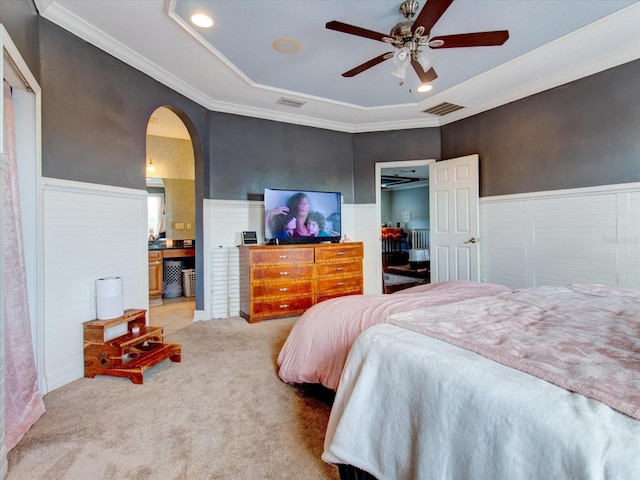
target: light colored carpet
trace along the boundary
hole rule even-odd
[[[321,461],[322,445],[332,397],[327,391],[317,388],[288,386],[277,378],[276,357],[295,319],[271,320],[252,325],[239,318],[194,323],[169,335],[166,341],[182,344],[182,363],[166,361],[145,372],[144,385],[134,385],[127,379],[103,376],[75,381],[45,396],[46,413],[9,454],[9,480],[64,480],[249,479],[339,479],[337,469]]]

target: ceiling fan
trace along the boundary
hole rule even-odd
[[[509,32],[505,30],[447,35],[435,37],[430,37],[430,31],[454,0],[429,0],[413,21],[419,7],[418,1],[412,0],[406,0],[399,7],[406,20],[395,25],[387,35],[363,28],[336,21],[329,21],[325,28],[341,32],[384,42],[393,46],[398,50],[384,53],[342,74],[343,77],[353,77],[392,57],[396,67],[392,74],[402,79],[406,78],[406,71],[410,63],[414,69],[423,85],[436,79],[437,75],[430,63],[428,56],[420,49],[426,47],[433,49],[484,46],[495,46],[504,44],[509,37]]]

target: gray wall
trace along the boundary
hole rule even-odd
[[[640,181],[640,59],[495,109],[442,127],[442,159],[451,158],[479,152],[480,158],[481,196],[540,191]]]
[[[168,104],[181,110],[189,118],[193,136],[206,142],[208,131],[207,110],[87,43],[82,41],[42,18],[40,27],[41,77],[43,92],[42,116],[43,120],[43,176],[140,189],[145,189],[146,131],[149,118],[157,107]],[[196,166],[202,169],[203,153],[200,149]]]
[[[426,128],[422,129],[415,129],[354,134],[353,161],[355,203],[375,203],[375,163],[380,162],[430,159],[441,160],[440,128]]]
[[[429,203],[429,188],[425,186],[415,188],[401,189],[392,191],[390,198],[391,206],[391,219],[394,226],[400,221],[402,227],[406,229],[417,228],[430,228]],[[403,221],[403,212],[411,212],[411,219],[408,223]]]
[[[36,8],[31,0],[0,0],[0,21],[8,32],[23,58],[27,64],[31,72],[40,83],[40,76],[38,31],[39,19]]]
[[[210,116],[211,168],[209,182],[212,188],[212,197],[218,199],[237,199],[258,198],[266,188],[337,191],[343,193],[345,203],[353,203],[353,149],[351,134],[242,116],[212,112]]]

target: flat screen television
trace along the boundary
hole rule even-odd
[[[265,189],[264,194],[265,218],[265,241],[270,244],[291,244],[308,243],[339,242],[341,237],[341,194],[337,192],[273,189]]]

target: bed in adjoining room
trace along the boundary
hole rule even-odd
[[[538,287],[398,314],[364,331],[353,344],[337,390],[325,438],[324,460],[339,465],[342,473],[381,480],[460,478],[497,479],[637,479],[640,471],[640,290],[594,285],[571,285],[564,287]]]
[[[354,340],[365,329],[382,322],[391,314],[485,296],[490,296],[512,290],[503,285],[465,281],[451,281],[412,287],[393,294],[363,295],[353,295],[326,300],[311,307],[295,323],[278,357],[279,375],[282,380],[290,384],[319,383],[332,390],[337,389],[341,373],[349,351]]]

